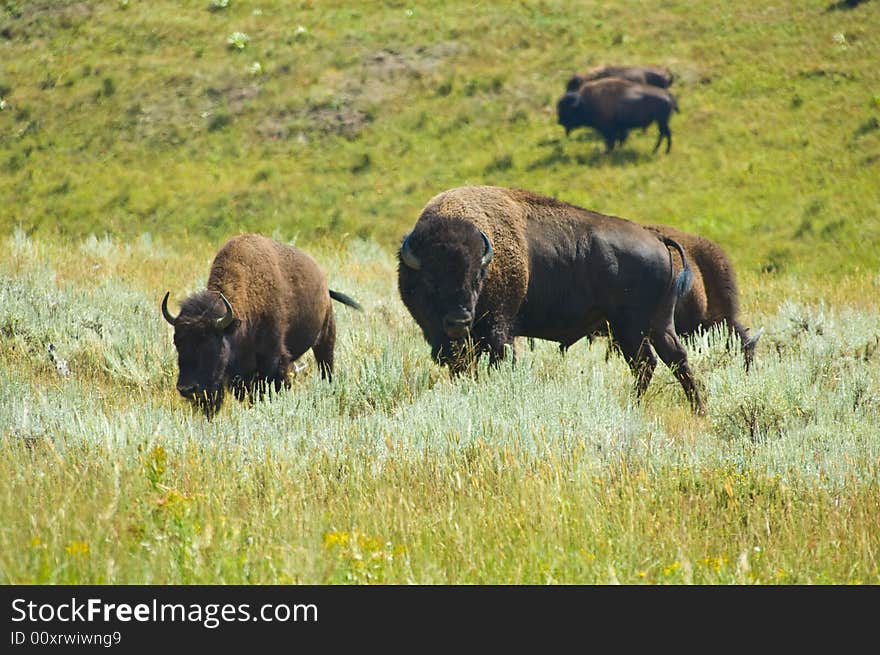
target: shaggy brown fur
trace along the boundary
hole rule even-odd
[[[637,379],[636,390],[640,396],[647,387],[656,365],[653,347],[679,380],[695,410],[705,409],[672,322],[676,299],[682,296],[690,282],[690,268],[686,262],[680,274],[674,274],[669,248],[681,249],[675,241],[655,234],[630,221],[592,211],[520,189],[469,185],[445,191],[428,202],[411,232],[404,239],[399,252],[398,281],[401,298],[431,346],[433,357],[456,372],[471,369],[481,352],[489,352],[492,364],[504,359],[516,336],[522,335],[570,344],[609,323]]]
[[[654,122],[658,124],[659,136],[654,148],[655,153],[665,137],[667,141],[666,154],[671,150],[671,133],[669,122],[672,111],[678,111],[677,101],[668,91],[653,86],[635,83],[619,78],[604,78],[584,83],[577,92],[568,92],[557,102],[557,113],[558,123],[565,127],[566,134],[579,127],[591,127],[599,131],[605,142],[607,152],[613,151],[616,142],[622,144],[626,139],[630,129],[647,127]]]
[[[597,66],[581,74],[577,74],[571,77],[566,86],[566,92],[577,91],[584,82],[611,77],[615,77],[625,79],[635,83],[646,84],[660,88],[667,88],[672,84],[674,77],[671,71],[665,68],[653,66]]]
[[[323,378],[332,379],[335,338],[335,325],[331,298],[358,309],[359,305],[345,295],[328,289],[325,275],[312,257],[303,251],[257,234],[245,234],[231,239],[219,250],[213,262],[205,290],[185,299],[176,318],[167,313],[167,293],[162,304],[163,315],[174,327],[174,342],[178,352],[179,375],[176,387],[181,394],[203,408],[209,417],[222,405],[224,388],[231,387],[239,401],[272,383],[276,391],[289,386],[288,374],[290,365],[311,347]],[[227,312],[224,298],[230,303],[233,318],[224,326],[221,320]]]

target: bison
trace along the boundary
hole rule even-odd
[[[168,309],[169,292],[165,294],[161,306],[162,315],[174,328],[174,342],[178,355],[179,373],[176,386],[178,392],[203,410],[209,419],[221,408],[226,387],[240,400],[264,390],[272,383],[276,391],[289,386],[288,373],[291,364],[311,347],[323,379],[332,380],[335,339],[335,325],[331,299],[360,310],[358,302],[344,294],[328,289],[325,275],[311,256],[303,251],[257,234],[245,234],[230,239],[215,256],[205,290],[191,295],[183,301],[178,316],[171,315]]]
[[[724,325],[730,334],[735,335],[740,341],[747,372],[754,360],[754,351],[758,340],[764,331],[762,327],[752,337],[739,320],[739,295],[735,272],[729,259],[720,246],[706,238],[667,225],[653,224],[644,227],[663,236],[673,239],[682,246],[690,261],[694,279],[691,289],[677,304],[675,312],[675,325],[678,335],[687,337],[701,330],[705,330],[717,325]],[[682,261],[674,257],[674,268],[679,271],[682,266]]]
[[[674,96],[666,90],[617,78],[605,78],[584,83],[578,91],[565,93],[557,103],[557,122],[564,127],[567,135],[577,127],[593,127],[603,136],[607,153],[613,150],[616,142],[622,144],[626,139],[630,129],[647,127],[654,122],[658,124],[659,134],[653,152],[657,151],[663,139],[667,140],[666,154],[671,150],[671,134],[669,123],[672,111],[678,111],[678,106]]]
[[[571,77],[567,83],[566,92],[577,92],[583,83],[599,79],[614,77],[628,80],[632,82],[654,86],[660,88],[667,88],[672,84],[674,77],[671,71],[665,68],[654,66],[598,66],[582,74],[577,74]]]
[[[700,330],[706,330],[716,325],[724,325],[730,333],[740,340],[747,372],[753,363],[755,346],[763,331],[762,327],[752,337],[738,319],[739,305],[739,296],[735,273],[731,263],[721,247],[706,238],[666,225],[652,224],[643,227],[674,240],[684,249],[692,269],[693,285],[676,304],[674,319],[676,333],[682,337],[688,337]],[[682,259],[675,253],[673,265],[676,272],[682,270]],[[605,328],[598,333],[590,336],[610,336]],[[560,350],[564,353],[570,344],[560,344]]]
[[[676,301],[685,294],[691,281],[691,270],[680,244],[625,219],[602,214],[524,190],[489,186],[464,186],[444,191],[426,203],[413,229],[403,238],[398,254],[398,282],[400,297],[430,345],[432,357],[456,374],[472,369],[482,352],[488,352],[493,365],[504,359],[516,336],[541,338],[569,345],[609,324],[636,378],[636,392],[639,397],[648,386],[657,362],[651,347],[674,372],[695,411],[705,412],[705,407],[673,323]],[[681,272],[675,273],[670,247],[678,252],[683,262]]]

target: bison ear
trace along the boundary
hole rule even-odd
[[[241,324],[241,320],[238,318],[233,318],[231,322],[224,328],[221,331],[226,334],[229,334],[235,331]]]

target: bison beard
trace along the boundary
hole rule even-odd
[[[221,407],[227,389],[231,389],[238,400],[264,395],[272,386],[276,392],[290,386],[288,375],[291,364],[308,350],[312,350],[323,379],[332,380],[336,332],[331,299],[358,309],[358,303],[344,294],[328,289],[325,276],[313,258],[303,251],[255,234],[234,237],[222,247],[213,261],[206,290],[192,295],[182,302],[180,313],[173,317],[166,305],[170,294],[166,292],[161,308],[165,320],[174,326],[174,343],[178,353],[177,391],[211,418]]]
[[[472,369],[482,353],[489,352],[491,364],[496,364],[512,353],[515,336],[549,339],[567,346],[609,324],[636,378],[637,395],[645,392],[657,362],[654,352],[672,369],[696,412],[705,408],[673,324],[675,303],[688,289],[692,273],[681,247],[673,240],[655,234],[627,220],[604,215],[523,190],[494,187],[460,187],[440,194],[427,203],[412,231],[403,240],[399,251],[398,282],[401,298],[431,346],[432,356],[455,374]],[[681,273],[674,274],[670,248],[679,253],[684,263]]]

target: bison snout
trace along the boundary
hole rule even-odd
[[[460,311],[458,312],[452,312],[443,317],[443,323],[444,330],[448,337],[455,339],[467,336],[472,320],[472,314],[468,311]]]
[[[178,391],[183,397],[190,398],[198,394],[199,390],[198,385],[194,384],[182,383],[178,383],[176,387]]]

